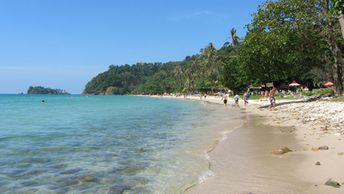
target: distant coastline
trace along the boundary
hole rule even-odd
[[[27,94],[35,95],[36,94],[44,94],[61,95],[71,95],[68,92],[62,89],[57,89],[47,88],[40,86],[30,86],[27,92]]]

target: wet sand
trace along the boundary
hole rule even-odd
[[[262,124],[261,119],[257,116],[249,115],[245,115],[245,125],[229,134],[227,139],[219,144],[210,154],[211,168],[215,175],[203,183],[191,189],[187,193],[244,193],[303,193],[306,188],[314,186],[312,184],[301,180],[297,174],[297,165],[301,162],[305,160],[305,155],[295,152],[280,156],[272,155],[271,152],[274,149],[286,146],[292,149],[300,149],[293,134],[285,134],[279,133],[280,129],[270,126]]]

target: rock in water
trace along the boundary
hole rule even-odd
[[[336,188],[338,188],[342,185],[338,182],[334,181],[331,180],[333,179],[329,179],[329,180],[325,182],[325,185],[335,187]]]
[[[87,175],[85,176],[80,177],[80,181],[85,182],[93,182],[97,180],[96,178],[92,176]]]
[[[319,161],[314,164],[316,165],[321,165],[321,163]]]

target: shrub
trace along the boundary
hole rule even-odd
[[[319,89],[311,91],[304,91],[301,93],[305,96],[323,95],[328,95],[326,94],[332,95],[334,94],[334,90],[331,88],[325,88],[323,89]]]

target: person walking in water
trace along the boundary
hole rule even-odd
[[[236,107],[237,106],[239,106],[239,101],[240,97],[237,93],[234,97]]]
[[[227,107],[228,96],[225,92],[222,96],[222,99],[225,107]]]
[[[275,96],[277,89],[274,85],[273,87],[269,93],[270,107],[270,111],[272,111],[274,106],[275,106],[276,102]]]

